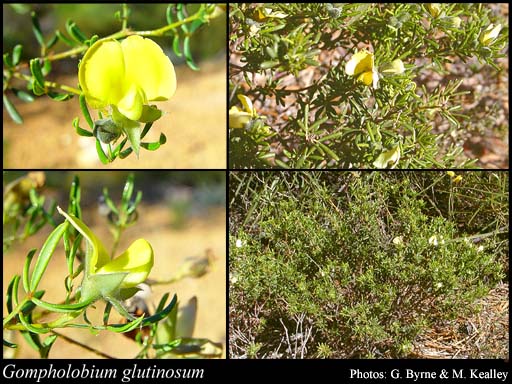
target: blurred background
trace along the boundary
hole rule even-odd
[[[134,187],[133,200],[138,190],[143,193],[141,202],[137,208],[138,220],[124,231],[116,253],[121,254],[135,239],[144,238],[153,246],[155,257],[155,263],[149,278],[156,280],[170,279],[186,260],[206,258],[207,254],[212,257],[213,263],[209,272],[198,278],[186,278],[176,283],[152,286],[153,292],[150,301],[155,306],[165,293],[177,294],[179,302],[184,305],[193,297],[197,295],[198,305],[196,325],[193,336],[208,338],[223,345],[225,357],[226,339],[226,177],[223,171],[159,171],[129,172],[123,171],[101,172],[86,171],[80,172],[50,171],[45,173],[45,185],[37,191],[46,198],[45,206],[49,206],[52,199],[65,210],[68,206],[70,186],[75,175],[79,177],[81,188],[82,219],[110,250],[113,242],[101,201],[102,189],[106,187],[115,205],[119,204],[124,185],[129,174],[134,174]],[[61,333],[115,357],[124,358],[133,358],[139,349],[135,342],[121,335],[104,332],[94,335],[87,331],[62,328]],[[46,225],[39,232],[23,241],[14,241],[3,257],[3,296],[13,275],[21,273],[26,255],[33,248],[40,249],[52,229],[51,225]],[[42,289],[46,290],[45,299],[50,302],[60,302],[65,298],[64,279],[67,273],[63,247],[61,242],[52,258],[48,269],[41,282]],[[98,358],[95,354],[60,339],[51,350],[50,358],[68,358],[73,355],[85,358]],[[16,358],[35,358],[39,356],[20,336],[14,342],[21,344]],[[10,182],[27,174],[26,172],[4,171],[4,188]],[[100,323],[104,304],[97,302],[97,309],[88,314],[93,322]],[[111,322],[120,320],[118,314],[112,311]],[[63,222],[63,218],[56,213],[53,217],[57,223]],[[82,281],[80,275],[75,283]]]
[[[226,12],[195,32],[191,39],[192,56],[201,71],[193,71],[184,62],[184,58],[177,58],[172,49],[172,37],[151,38],[161,46],[174,63],[177,76],[177,92],[168,102],[157,103],[167,114],[153,125],[146,141],[157,141],[161,131],[167,136],[167,143],[154,152],[142,151],[138,160],[134,155],[105,166],[100,163],[95,152],[95,140],[77,136],[71,123],[75,117],[81,116],[77,98],[64,102],[56,102],[43,95],[31,103],[24,103],[9,93],[9,97],[25,120],[22,125],[15,124],[4,110],[3,114],[4,130],[3,142],[4,156],[4,168],[90,168],[100,166],[104,168],[225,168],[226,161]],[[95,34],[104,37],[121,30],[121,22],[113,15],[122,8],[120,4],[3,4],[3,52],[11,52],[16,44],[23,44],[21,63],[40,55],[40,50],[31,28],[31,11],[36,11],[46,41],[59,29],[66,36],[65,22],[72,19],[88,38]],[[129,4],[130,14],[127,25],[134,30],[153,30],[166,25],[166,4]],[[79,56],[52,62],[52,72],[48,75],[48,80],[76,87]],[[69,47],[59,41],[51,50],[56,53],[66,51]],[[189,4],[187,8],[189,14],[193,14],[199,5]],[[80,125],[85,128],[86,124],[82,116]],[[37,141],[37,152],[32,146]],[[20,83],[20,88],[26,84]]]

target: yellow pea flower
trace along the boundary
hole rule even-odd
[[[60,214],[64,216],[75,229],[83,236],[87,243],[87,250],[85,260],[84,278],[81,287],[81,301],[94,300],[101,298],[108,300],[115,300],[121,289],[133,288],[144,281],[151,271],[154,261],[153,250],[150,244],[144,239],[139,239],[132,243],[128,249],[115,259],[111,260],[104,246],[101,242],[87,226],[78,218],[65,212],[59,207],[57,207]]]
[[[447,171],[446,174],[451,178],[455,177],[455,173],[452,171]]]
[[[427,2],[426,7],[429,12],[433,17],[438,17],[441,12],[441,4],[439,3],[428,3]]]
[[[373,163],[376,168],[387,168],[389,165],[392,169],[397,165],[400,158],[400,147],[401,146],[397,145],[389,150],[383,151]]]
[[[387,63],[381,66],[380,71],[383,75],[391,75],[400,74],[404,73],[405,69],[405,67],[403,61],[399,59],[394,59],[391,63]]]
[[[253,119],[258,118],[258,115],[251,101],[247,96],[243,95],[237,95],[237,97],[243,105],[244,110],[240,110],[238,107],[234,106],[230,108],[229,113],[229,127],[234,129],[237,128],[243,128]]]
[[[481,33],[480,38],[480,42],[484,45],[490,45],[498,36],[502,28],[502,24],[497,24],[495,27],[494,24],[491,24]]]
[[[365,49],[354,54],[350,60],[346,63],[345,68],[345,72],[350,76],[356,76],[358,81],[362,81],[365,85],[369,86],[373,84],[373,88],[377,90],[378,84],[379,76],[376,68],[374,64],[374,55]]]
[[[114,40],[99,40],[88,49],[80,64],[79,73],[79,82],[88,103],[92,108],[99,109],[110,106],[128,119],[135,121],[140,121],[150,101],[161,101],[168,100],[176,91],[176,77],[173,65],[169,58],[165,55],[160,46],[151,40],[137,35],[127,37],[121,42]]]

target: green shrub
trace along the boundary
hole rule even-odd
[[[323,351],[329,346],[333,356],[356,357],[407,356],[416,336],[434,323],[472,310],[471,303],[484,295],[503,277],[505,255],[508,250],[508,232],[501,227],[507,223],[508,202],[496,200],[492,210],[503,215],[501,223],[495,223],[494,230],[487,234],[467,235],[442,206],[432,213],[432,192],[455,194],[463,206],[485,204],[465,197],[466,190],[474,190],[490,175],[483,173],[467,173],[457,186],[445,172],[399,173],[390,174],[345,172],[341,173],[284,174],[262,173],[257,176],[246,173],[235,173],[231,179],[232,213],[230,244],[230,269],[232,277],[230,288],[233,327],[238,326],[248,309],[258,304],[264,307],[262,318],[268,320],[256,340],[267,343],[267,348],[276,347],[269,336],[275,331],[277,318],[292,320],[297,314],[304,314],[312,322],[315,333],[314,343]],[[500,189],[507,180],[507,174],[495,173],[496,182],[487,186],[504,197],[509,193]],[[425,180],[431,180],[430,188],[424,188]],[[491,210],[478,209],[490,217]],[[479,230],[491,228],[482,224]]]
[[[440,12],[433,11],[428,4],[412,3],[313,3],[261,4],[230,4],[230,101],[232,122],[230,126],[230,168],[280,167],[285,168],[382,168],[393,167],[404,168],[461,167],[474,165],[477,160],[464,156],[462,144],[481,129],[479,121],[485,120],[504,136],[508,130],[508,123],[496,123],[496,117],[505,106],[496,102],[476,118],[476,109],[467,107],[467,97],[473,98],[479,106],[478,73],[488,80],[497,78],[502,69],[497,59],[506,56],[508,33],[507,22],[494,5],[479,3],[439,4]],[[347,64],[362,50],[368,52],[366,68],[350,70]],[[246,96],[253,104],[242,103],[239,96]],[[240,125],[244,113],[248,123]]]

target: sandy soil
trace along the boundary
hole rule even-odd
[[[134,154],[123,160],[119,159],[106,166],[98,160],[95,148],[95,142],[91,137],[79,137],[72,126],[73,118],[81,116],[77,98],[64,102],[56,102],[45,96],[32,103],[16,102],[16,107],[24,119],[24,123],[20,125],[13,123],[4,108],[3,117],[4,128],[3,132],[4,168],[26,169],[35,168],[98,168],[102,169],[123,168],[164,168],[168,169],[181,168],[226,168],[226,67],[224,59],[202,64],[199,73],[182,66],[176,68],[178,85],[176,93],[170,101],[158,103],[159,108],[169,113],[154,124],[144,141],[152,142],[158,140],[161,131],[167,136],[167,143],[154,152],[142,150],[138,160]],[[73,86],[77,85],[77,77],[61,79],[61,83]],[[80,124],[82,128],[88,127],[82,116]]]
[[[191,256],[203,256],[207,248],[211,249],[216,257],[216,261],[211,272],[198,279],[188,278],[172,285],[160,285],[154,287],[151,301],[156,306],[164,293],[177,294],[180,302],[185,303],[195,295],[198,299],[198,312],[194,336],[208,338],[213,341],[222,343],[225,357],[226,329],[226,215],[223,209],[207,212],[190,220],[185,228],[180,230],[171,229],[171,212],[162,205],[146,205],[140,207],[141,214],[136,225],[126,230],[118,249],[123,252],[134,239],[142,237],[149,241],[155,251],[155,264],[149,278],[161,280],[171,276],[185,258]],[[61,333],[112,356],[119,358],[133,358],[139,349],[135,342],[121,335],[107,332],[101,332],[95,335],[85,330],[62,329]],[[3,266],[3,296],[13,274],[22,272],[24,257],[31,248],[40,248],[49,233],[46,229],[24,243],[13,247],[4,255]],[[63,280],[66,274],[66,266],[63,259],[63,250],[61,242],[51,261],[40,287],[47,290],[44,298],[50,302],[60,302],[64,297]],[[52,348],[50,358],[98,358],[98,356],[66,341],[59,339]],[[108,247],[111,243],[111,237],[106,228],[104,219],[95,211],[84,211],[84,220]],[[21,345],[16,358],[39,358],[38,354],[26,344],[22,337],[18,335],[17,339],[7,338]],[[88,311],[89,319],[95,323],[101,323],[102,304],[98,304],[97,310]],[[113,310],[111,314],[111,321],[116,321],[121,317]]]

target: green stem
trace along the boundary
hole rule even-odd
[[[45,87],[54,89],[58,89],[71,93],[78,95],[81,95],[81,91],[80,90],[66,85],[60,84],[53,82],[45,81],[44,84]],[[31,77],[27,75],[20,73],[16,72],[12,74],[15,77],[26,81],[30,81]]]

